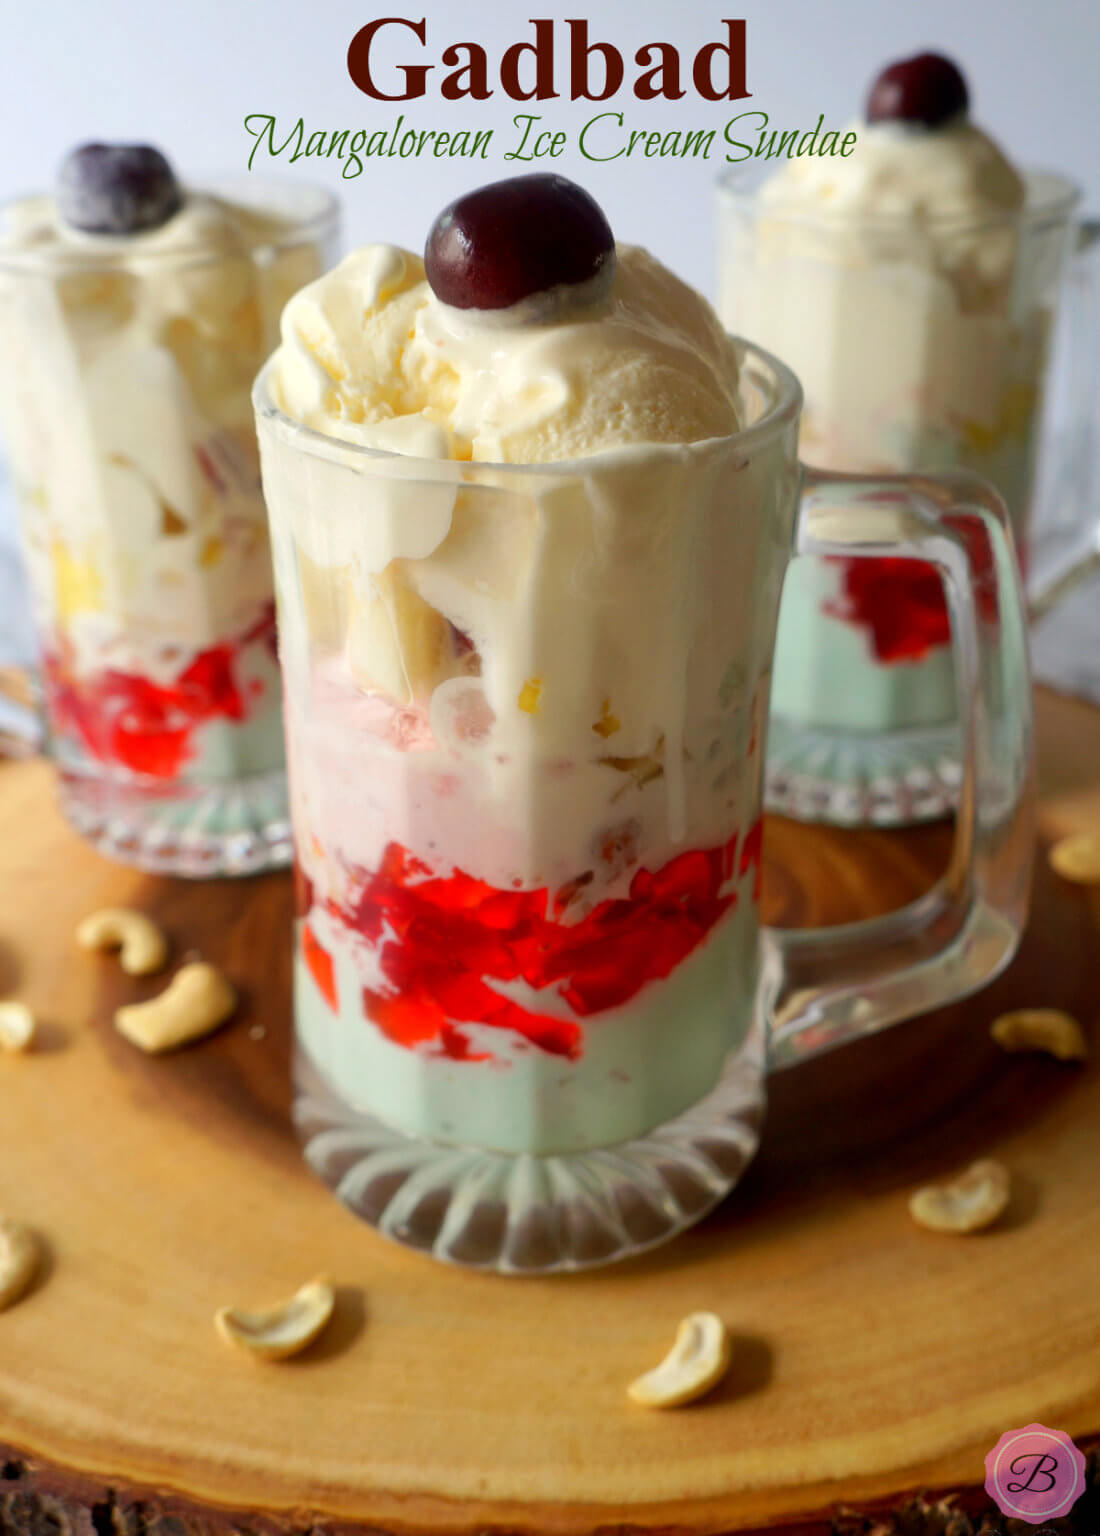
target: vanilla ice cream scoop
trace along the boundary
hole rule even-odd
[[[287,304],[272,381],[274,397],[288,415],[319,431],[372,447],[424,456],[515,463],[558,462],[641,444],[687,443],[725,436],[738,429],[736,352],[709,303],[639,247],[620,246],[607,255],[595,237],[558,283],[546,251],[539,252],[541,287],[500,308],[459,307],[436,296],[420,258],[395,246],[372,245],[355,252]],[[557,176],[497,184],[503,188],[538,180],[578,190]],[[479,276],[477,241],[466,262],[472,282]],[[510,237],[506,219],[489,224],[493,239]],[[454,269],[442,290],[456,298]],[[512,273],[506,296],[525,288]],[[546,228],[555,231],[553,205],[547,209]]]
[[[925,54],[887,66],[873,83],[867,100],[866,121],[857,120],[849,130],[856,138],[850,155],[844,158],[808,156],[792,159],[760,189],[761,204],[787,212],[803,207],[817,215],[829,211],[846,218],[905,220],[917,224],[938,220],[977,219],[1021,208],[1025,198],[1025,183],[994,141],[969,119],[967,86],[956,66],[940,55]]]
[[[847,217],[903,219],[919,225],[930,221],[988,217],[999,212],[1019,210],[1026,194],[1023,180],[992,139],[964,116],[932,129],[895,121],[855,122],[848,129],[857,136],[850,159],[807,157],[794,159],[760,189],[762,205],[787,212],[802,206]]]

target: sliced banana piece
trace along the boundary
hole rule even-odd
[[[301,1352],[318,1336],[328,1323],[333,1313],[335,1298],[332,1283],[322,1275],[305,1284],[290,1298],[267,1310],[252,1313],[233,1307],[220,1308],[215,1317],[215,1324],[222,1338],[260,1359],[280,1360]]]
[[[366,598],[360,588],[353,595],[346,639],[347,662],[358,685],[368,692],[382,693],[403,706],[428,699],[435,685],[453,672],[451,634],[447,620],[409,585],[396,565],[392,564],[372,579],[372,592]]]
[[[646,1407],[669,1408],[688,1403],[710,1390],[727,1372],[731,1359],[732,1343],[726,1326],[715,1313],[697,1312],[689,1315],[680,1322],[673,1347],[659,1365],[630,1383],[626,1391],[633,1401]]]

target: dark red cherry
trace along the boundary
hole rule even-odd
[[[614,273],[615,249],[613,234],[601,208],[584,189],[559,175],[538,174],[497,181],[458,198],[435,219],[425,246],[426,276],[437,299],[459,309],[499,310],[557,286],[580,284],[603,276],[609,285]]]
[[[901,121],[935,127],[967,110],[969,99],[965,78],[957,67],[945,57],[931,51],[892,63],[882,71],[873,84],[868,97],[866,113],[868,122]]]
[[[169,162],[159,150],[147,145],[89,143],[72,150],[59,168],[56,197],[62,218],[72,226],[88,233],[127,235],[159,227],[177,212],[182,202],[181,190]]]

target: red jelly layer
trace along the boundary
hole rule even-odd
[[[951,644],[951,627],[943,585],[938,569],[928,562],[896,557],[853,559],[834,557],[829,561],[841,567],[842,589],[840,596],[824,605],[825,613],[868,630],[876,660],[885,663],[921,661],[934,649]],[[947,515],[944,524],[963,534],[971,561],[971,587],[980,616],[989,623],[998,617],[992,550],[982,528],[969,519],[963,520]]]
[[[870,559],[836,560],[842,569],[842,590],[839,597],[823,605],[826,613],[868,630],[875,658],[884,663],[921,660],[935,648],[949,644],[951,636],[949,617],[938,568],[921,561],[891,557]]]
[[[683,852],[654,872],[640,867],[633,876],[627,897],[602,901],[577,922],[559,920],[577,881],[557,892],[501,890],[459,871],[440,878],[398,843],[389,844],[379,870],[367,876],[352,908],[332,910],[350,928],[380,950],[380,964],[387,986],[363,991],[366,1013],[391,1040],[407,1047],[430,1046],[455,1059],[476,1059],[456,1023],[469,1022],[513,1031],[547,1053],[575,1059],[582,1053],[582,1027],[574,1020],[537,1013],[496,991],[490,983],[522,981],[535,990],[552,989],[581,1019],[626,1003],[649,982],[668,977],[736,903],[736,892],[722,890],[737,870],[737,834],[718,848]],[[742,843],[740,874],[760,869],[761,823],[754,824]],[[301,931],[316,943],[307,924]]]
[[[275,606],[270,602],[257,623],[239,637],[202,651],[167,685],[137,674],[109,668],[88,676],[78,676],[63,656],[48,656],[45,663],[46,683],[54,726],[75,732],[95,759],[165,780],[175,777],[194,754],[193,735],[198,728],[217,718],[240,722],[248,717],[250,700],[237,677],[237,665],[244,649],[259,642],[276,655]]]

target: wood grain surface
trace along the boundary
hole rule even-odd
[[[663,1250],[607,1271],[545,1280],[505,1279],[451,1270],[389,1244],[346,1213],[301,1165],[288,1121],[290,878],[200,884],[154,879],[109,863],[83,845],[60,821],[43,764],[0,763],[0,994],[24,997],[44,1020],[40,1049],[0,1061],[0,1212],[33,1224],[48,1254],[34,1291],[0,1318],[0,1530],[99,1533],[242,1531],[726,1530],[818,1528],[839,1505],[873,1508],[923,1489],[980,1488],[984,1456],[1004,1430],[1040,1419],[1091,1443],[1100,1439],[1100,1068],[1002,1054],[988,1038],[989,1020],[1010,1005],[1061,1005],[1080,1016],[1100,1057],[1100,891],[1064,885],[1038,860],[1031,925],[1011,969],[981,996],[775,1078],[763,1151],[742,1185],[712,1219]],[[899,905],[929,885],[948,858],[949,826],[895,833],[836,833],[775,820],[767,830],[765,908],[772,922],[839,922]],[[79,918],[105,903],[138,905],[165,925],[177,960],[193,949],[226,968],[243,990],[241,1013],[219,1035],[166,1059],[143,1058],[111,1026],[113,1009],[164,984],[123,977],[115,958],[78,952],[72,934]],[[1041,694],[1041,839],[1100,822],[1100,712]],[[661,1356],[684,1312],[716,1309],[735,1333],[734,1368],[710,1399],[676,1413],[650,1414],[627,1403],[625,1383]],[[260,1366],[225,1347],[211,1324],[217,1306],[274,1301],[320,1270],[339,1284],[335,1322],[301,1358]],[[986,1235],[956,1240],[915,1229],[906,1213],[909,1190],[987,1154],[1011,1168],[1014,1192],[1008,1214]]]

